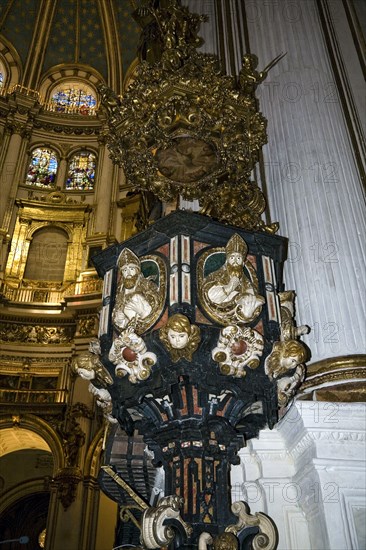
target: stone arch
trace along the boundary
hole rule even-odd
[[[53,91],[60,85],[70,82],[78,82],[82,85],[88,86],[90,89],[94,91],[97,102],[97,109],[99,105],[99,95],[97,88],[99,84],[104,83],[104,79],[100,73],[95,69],[87,65],[64,64],[61,66],[57,66],[53,67],[46,72],[41,81],[39,89],[40,94],[43,99],[46,106],[49,106]]]
[[[46,486],[45,488],[45,483],[43,479],[34,479],[22,483],[11,489],[1,498],[0,505],[0,518],[3,513],[17,501],[25,497],[32,495],[36,493],[43,493],[48,490]]]
[[[90,152],[94,154],[98,157],[98,148],[92,144],[90,145],[80,146],[79,144],[77,145],[73,145],[69,150],[67,156],[67,161],[69,161],[70,160],[72,156],[81,151],[86,151]]]
[[[50,222],[46,221],[48,222],[40,222],[38,223],[34,222],[28,229],[28,231],[26,237],[29,240],[31,240],[36,232],[43,228],[50,227],[56,227],[66,232],[68,236],[68,239],[71,243],[73,235],[73,233],[72,228],[68,225],[61,222],[53,221],[55,222]]]
[[[64,155],[61,147],[59,143],[55,143],[50,141],[38,140],[37,141],[33,141],[29,145],[27,149],[27,153],[29,157],[33,151],[38,148],[48,148],[54,150],[57,154],[59,162],[60,160],[63,156]]]
[[[97,479],[99,471],[101,462],[101,457],[103,450],[104,431],[105,429],[103,426],[96,434],[89,447],[86,455],[84,464],[85,466],[85,476],[91,476]]]
[[[7,415],[0,419],[0,432],[5,429],[15,429],[20,428],[24,430],[28,430],[36,434],[42,438],[48,446],[52,454],[54,461],[54,473],[64,466],[65,461],[62,443],[61,439],[54,428],[51,427],[47,422],[40,418],[30,414],[23,415]]]
[[[0,42],[0,58],[4,65],[5,69],[7,73],[7,77],[4,83],[3,89],[7,90],[20,83],[23,70],[21,61],[20,57],[15,49],[9,41],[2,35]]]

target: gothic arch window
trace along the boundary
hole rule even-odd
[[[68,236],[66,232],[59,227],[53,226],[49,226],[40,229],[35,232],[30,245],[23,279],[49,281],[54,281],[63,282],[64,275],[68,245]]]
[[[96,164],[96,155],[89,151],[85,150],[76,152],[70,159],[67,179],[66,184],[66,189],[73,190],[78,190],[89,191],[94,189],[95,172]]]
[[[50,97],[50,107],[54,112],[75,114],[88,115],[94,115],[96,110],[97,100],[95,91],[89,85],[76,81],[72,82],[68,81],[58,85],[57,87],[52,90]]]
[[[32,151],[31,161],[28,167],[26,179],[26,184],[41,187],[53,188],[55,186],[55,182],[58,164],[57,154],[53,149],[45,147],[39,147]]]

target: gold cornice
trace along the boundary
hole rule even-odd
[[[17,413],[20,412],[18,426],[20,428],[34,432],[43,438],[50,448],[54,459],[54,467],[56,471],[63,464],[64,456],[62,444],[59,436],[54,428],[49,423],[38,416],[31,413],[27,414],[27,412],[17,410]],[[0,417],[0,430],[7,428],[14,428],[13,413],[6,411],[6,413]],[[53,407],[53,412],[56,408],[60,410],[64,405],[57,404],[57,407]]]
[[[332,371],[324,374],[314,379],[306,380],[302,385],[301,390],[306,390],[310,388],[315,389],[324,384],[332,385],[336,383],[342,382],[353,381],[358,379],[361,381],[366,381],[366,368],[354,369],[353,368],[349,370],[344,370]]]
[[[317,362],[312,363],[307,365],[307,378],[330,371],[342,369],[351,369],[366,368],[366,355],[362,354],[356,354],[354,355],[348,355],[328,358]]]
[[[42,366],[40,363],[37,363],[32,360],[29,370],[25,371],[23,369],[24,362],[18,361],[13,363],[9,365],[2,361],[0,357],[0,373],[4,375],[5,374],[9,376],[14,375],[19,375],[24,374],[31,375],[54,376],[59,376],[63,369],[66,364],[66,361],[62,364],[55,366],[49,366],[49,362]]]
[[[38,216],[42,216],[39,219],[46,220],[44,216],[47,210],[54,212],[58,210],[63,212],[62,220],[64,221],[69,218],[72,221],[81,221],[85,218],[83,216],[79,219],[75,219],[75,212],[80,211],[82,214],[93,211],[91,205],[84,203],[54,202],[45,202],[37,200],[22,199],[18,198],[15,202],[17,206],[23,209],[21,213],[21,218],[38,219],[37,215]],[[74,212],[71,213],[67,212],[70,210]]]
[[[303,383],[301,389],[301,394],[297,397],[301,400],[337,401],[354,402],[365,401],[366,391],[366,355],[357,354],[346,356],[334,357],[316,362],[307,366],[307,377]]]
[[[21,324],[33,324],[35,323],[43,325],[50,325],[54,326],[55,324],[60,325],[76,325],[74,320],[71,316],[66,317],[64,313],[57,316],[57,321],[53,316],[45,317],[43,313],[40,315],[32,315],[28,316],[24,315],[16,315],[2,314],[1,318],[1,322],[5,322]]]

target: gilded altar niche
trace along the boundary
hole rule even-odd
[[[82,265],[83,251],[90,211],[90,207],[84,204],[72,204],[66,203],[64,194],[57,192],[47,194],[44,202],[20,199],[16,201],[18,212],[5,274],[5,283],[11,289],[22,288],[37,289],[41,293],[51,289],[60,290],[66,285],[76,281]],[[34,295],[34,301],[43,301],[39,299]]]

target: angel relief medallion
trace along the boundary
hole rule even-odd
[[[254,320],[260,313],[265,300],[257,291],[258,285],[255,269],[247,258],[248,247],[245,242],[238,234],[234,234],[229,240],[225,248],[221,247],[208,250],[200,258],[197,265],[198,285],[198,290],[201,303],[204,309],[209,316],[221,325],[226,325],[238,323],[248,323]]]
[[[146,379],[150,376],[152,367],[157,361],[155,354],[148,351],[145,343],[141,335],[154,325],[163,311],[166,293],[166,270],[164,262],[159,256],[153,255],[145,256],[140,259],[130,249],[125,248],[121,253],[118,259],[119,277],[115,303],[112,314],[112,322],[118,334],[114,340],[109,353],[109,358],[116,366],[115,375],[121,377],[128,375],[130,382],[135,383]]]
[[[130,249],[126,248],[121,252],[117,263],[119,270],[119,278],[115,305],[113,310],[112,319],[114,325],[120,332],[128,328],[133,328],[137,334],[141,334],[148,330],[156,321],[161,314],[164,304],[166,292],[166,275],[164,262],[160,257],[151,255],[143,257],[141,261]]]

